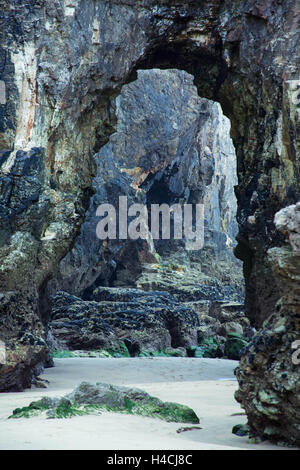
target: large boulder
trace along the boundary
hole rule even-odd
[[[61,398],[53,398],[45,397],[38,401],[32,403],[27,407],[15,409],[10,418],[32,417],[44,412],[48,418],[69,418],[73,416],[88,414],[99,414],[103,411],[115,412],[132,414],[161,419],[168,422],[177,422],[198,424],[200,420],[192,409],[185,405],[171,402],[164,402],[157,398],[150,395],[141,389],[119,386],[103,383],[92,384],[87,382],[82,382],[74,391]]]

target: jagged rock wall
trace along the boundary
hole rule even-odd
[[[223,115],[219,105],[199,97],[192,76],[183,71],[155,70],[138,71],[138,80],[124,86],[117,100],[117,127],[109,142],[96,154],[97,174],[93,182],[94,192],[78,237],[73,248],[61,262],[58,274],[48,285],[49,294],[61,289],[86,298],[98,285],[133,285],[142,270],[142,264],[148,261],[157,262],[153,254],[157,249],[163,258],[171,252],[183,264],[192,257],[199,270],[198,283],[202,264],[205,273],[206,263],[211,257],[206,273],[213,278],[214,274],[213,264],[220,267],[215,277],[225,276],[220,263],[221,258],[227,262],[226,267],[231,273],[231,283],[242,292],[242,276],[240,264],[232,254],[237,232],[236,213],[237,208],[234,187],[237,183],[235,151],[229,134],[230,126],[229,120]],[[205,247],[203,253],[185,252],[185,241],[153,240],[150,231],[149,242],[122,240],[116,241],[108,240],[104,243],[96,238],[96,226],[100,219],[96,215],[98,204],[108,202],[118,208],[119,195],[128,196],[128,208],[133,202],[147,204],[150,210],[151,204],[200,203],[205,204]]]
[[[299,209],[300,203],[283,209],[275,215],[275,225],[285,236],[290,243],[280,247],[275,247],[268,250],[268,260],[276,276],[277,282],[276,286],[280,292],[280,298],[273,313],[264,323],[262,328],[254,337],[252,342],[245,352],[236,374],[239,382],[239,388],[235,395],[246,411],[252,434],[276,442],[286,442],[300,446],[300,414],[299,402],[300,390],[298,353],[295,348],[299,350],[300,330],[300,310],[299,306],[300,292],[300,260],[298,243],[300,230]]]
[[[0,370],[0,390],[5,389],[10,366],[11,388],[15,387],[17,374],[26,383],[30,382],[30,371],[43,360],[37,356],[44,287],[56,271],[59,261],[67,254],[80,227],[90,195],[95,168],[92,155],[106,143],[115,123],[114,100],[124,83],[132,80],[137,68],[179,68],[193,74],[199,95],[220,102],[225,113],[231,120],[231,132],[237,155],[239,180],[237,189],[239,233],[237,255],[243,259],[246,282],[246,306],[249,317],[258,325],[273,312],[281,294],[282,279],[272,267],[266,254],[268,249],[282,246],[283,238],[273,223],[275,213],[283,207],[296,203],[300,199],[299,176],[299,107],[296,101],[299,79],[299,20],[298,5],[292,0],[251,0],[187,2],[180,0],[109,1],[75,0],[66,2],[42,0],[33,3],[25,0],[15,3],[1,0],[0,32],[1,96],[1,194],[12,194],[4,200],[1,224],[1,266],[0,287],[4,297],[1,307],[2,324],[13,325],[1,332],[1,339],[7,339],[8,329],[12,336],[7,340],[9,363]],[[26,171],[16,177],[12,172],[23,152],[37,152],[45,169],[45,178],[38,198],[31,198],[31,190],[36,183],[30,177],[25,192],[21,198],[17,180],[25,189]],[[41,204],[44,196],[48,201],[49,207],[28,226],[31,210]],[[29,331],[33,337],[24,341],[26,360],[16,348],[23,331]],[[289,348],[282,338],[282,349]]]

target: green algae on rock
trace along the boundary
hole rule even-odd
[[[49,398],[45,397],[41,398],[43,399],[30,403],[31,404],[27,407],[17,408],[13,410],[13,414],[9,416],[9,420],[11,418],[27,418],[39,415],[41,413],[44,411],[48,410],[53,403],[53,400]]]
[[[94,385],[87,382],[82,382],[74,391],[62,398],[47,398],[45,397],[38,401],[32,402],[29,406],[15,409],[9,418],[29,418],[45,412],[47,418],[68,418],[75,416],[98,413],[102,411],[132,414],[161,419],[168,422],[175,422],[199,424],[199,419],[193,410],[186,405],[170,402],[164,402],[157,398],[152,396],[140,389],[117,386],[103,383],[98,383]]]
[[[246,338],[241,335],[237,333],[231,332],[233,333],[228,333],[227,339],[225,345],[224,352],[226,357],[233,360],[239,360],[241,356],[243,349],[247,346],[249,342]]]

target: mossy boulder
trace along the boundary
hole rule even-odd
[[[174,422],[198,424],[200,420],[192,409],[185,405],[169,402],[164,402],[140,389],[117,386],[103,383],[91,384],[87,382],[82,382],[74,391],[62,398],[43,398],[39,401],[33,402],[27,407],[15,409],[9,418],[28,418],[44,412],[47,418],[67,418],[80,415],[88,414],[101,413],[101,411],[118,412],[139,415],[161,419],[168,422]]]

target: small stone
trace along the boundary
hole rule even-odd
[[[249,435],[250,429],[249,425],[247,424],[237,424],[239,425],[235,425],[232,429],[232,433],[240,437],[243,437]]]

